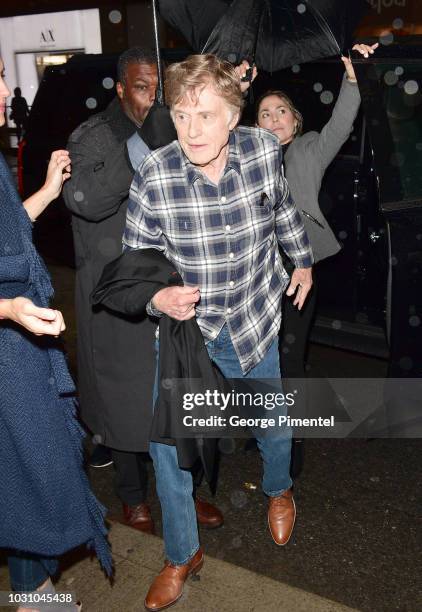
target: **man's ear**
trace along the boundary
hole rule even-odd
[[[124,95],[124,87],[123,85],[119,80],[116,85],[116,89],[117,95],[120,99],[123,99]]]
[[[234,129],[238,123],[240,119],[240,112],[237,112],[233,114],[229,124],[229,129],[230,131]]]

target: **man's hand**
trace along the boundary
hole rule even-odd
[[[296,268],[293,272],[290,284],[286,292],[286,296],[292,296],[297,288],[297,293],[293,303],[294,306],[298,305],[298,310],[301,310],[308,294],[312,286],[312,268]]]
[[[152,300],[152,305],[158,310],[174,319],[182,321],[190,319],[195,316],[195,304],[199,301],[200,297],[199,287],[176,286],[162,289],[155,294]]]
[[[34,305],[32,301],[23,297],[18,297],[11,300],[8,315],[9,318],[22,326],[36,335],[52,335],[57,337],[65,328],[63,317],[60,311],[55,310],[48,308],[41,308]]]
[[[373,54],[379,45],[379,42],[371,46],[364,44],[356,44],[353,46],[353,50],[357,51],[366,58]],[[342,60],[345,66],[347,76],[350,81],[355,82],[356,78],[355,72],[350,58],[342,56]]]
[[[250,69],[250,64],[244,59],[240,65],[236,66],[235,70],[239,77],[239,80],[245,77],[248,69]],[[243,93],[248,90],[251,84],[257,76],[257,69],[254,65],[252,72],[252,77],[250,81],[240,81],[241,92]]]

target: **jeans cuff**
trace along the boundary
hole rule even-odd
[[[180,562],[176,562],[171,559],[167,556],[168,562],[169,560],[171,564],[176,565],[187,565],[195,555],[198,551],[200,547],[199,544],[198,545],[195,549],[184,561]]]
[[[46,573],[46,577],[41,580],[41,582],[35,581],[23,584],[20,584],[13,581],[12,586],[12,588],[14,592],[26,593],[32,593],[36,592],[39,587],[50,577]]]
[[[287,488],[279,490],[280,491],[272,491],[268,492],[264,490],[265,495],[266,495],[269,497],[277,497],[281,495],[292,487],[292,482]]]

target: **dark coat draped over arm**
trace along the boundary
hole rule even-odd
[[[159,323],[159,365],[158,398],[155,407],[151,436],[151,440],[165,444],[176,445],[179,465],[183,469],[191,468],[198,459],[202,461],[207,479],[211,481],[213,477],[216,448],[216,439],[219,429],[207,427],[206,431],[195,429],[189,430],[191,438],[184,437],[189,431],[182,423],[183,416],[189,414],[183,410],[183,393],[201,393],[207,390],[230,391],[227,382],[209,358],[203,337],[195,318],[185,321],[178,321],[163,314]],[[99,304],[125,315],[138,315],[145,311],[147,304],[160,289],[171,286],[183,284],[181,276],[161,252],[155,249],[127,250],[121,256],[107,265],[92,296],[93,305]],[[198,418],[206,418],[214,414],[211,407],[204,406]]]

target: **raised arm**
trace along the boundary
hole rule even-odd
[[[313,154],[320,160],[322,173],[324,172],[348,138],[352,130],[354,121],[357,115],[361,100],[355,74],[351,60],[345,57],[341,57],[346,70],[340,91],[330,119],[321,131],[317,139],[311,142],[309,146],[314,148]],[[373,54],[379,43],[371,46],[363,44],[357,44],[352,49],[358,51],[365,57]]]
[[[25,208],[31,221],[35,221],[38,217],[52,201],[58,197],[61,191],[63,184],[71,175],[71,164],[68,151],[64,150],[57,150],[52,153],[48,166],[45,183],[42,188],[23,202]]]

